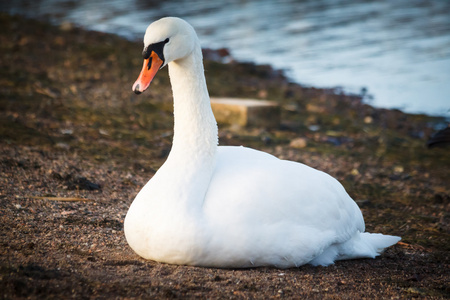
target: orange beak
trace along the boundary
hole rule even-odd
[[[163,60],[161,60],[157,54],[153,50],[150,57],[144,60],[143,66],[140,75],[136,81],[133,85],[132,90],[137,94],[144,92],[149,86],[154,77],[160,68],[163,64]]]

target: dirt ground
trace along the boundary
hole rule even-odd
[[[127,41],[112,35],[85,31],[67,24],[57,27],[31,20],[0,14],[0,255],[0,296],[5,299],[130,299],[134,298],[153,299],[181,298],[238,299],[300,298],[321,299],[444,299],[450,297],[449,274],[450,222],[450,158],[447,147],[425,148],[426,141],[443,120],[422,115],[407,115],[399,111],[376,109],[362,103],[360,95],[344,95],[338,90],[306,88],[289,82],[282,73],[267,66],[233,62],[226,64],[219,63],[221,52],[205,51],[205,67],[210,94],[214,96],[235,96],[277,100],[282,104],[282,126],[277,129],[220,127],[220,144],[244,145],[264,150],[282,158],[303,162],[337,177],[361,207],[368,231],[402,236],[402,242],[390,248],[378,258],[338,262],[330,267],[305,266],[283,270],[272,268],[240,269],[216,269],[169,265],[141,259],[128,247],[123,232],[123,221],[129,206],[137,193],[163,163],[171,147],[173,121],[170,88],[166,71],[161,71],[148,92],[138,97],[131,92],[131,87],[141,68],[141,43]],[[303,138],[299,146],[291,141]]]

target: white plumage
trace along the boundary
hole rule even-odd
[[[174,99],[174,113],[175,121],[173,146],[167,160],[154,176],[139,193],[128,211],[124,226],[126,238],[132,249],[142,257],[166,263],[216,267],[236,267],[273,266],[284,268],[306,264],[329,265],[336,260],[378,256],[384,248],[399,242],[400,237],[364,233],[365,227],[361,211],[337,180],[325,173],[296,162],[281,160],[267,153],[243,147],[217,146],[217,126],[211,108],[204,75],[200,44],[193,28],[183,20],[176,18],[164,18],[149,25],[144,38],[144,49],[153,56],[145,61],[140,77],[132,88],[138,94],[146,89],[158,69],[168,64]],[[159,54],[151,50],[162,43],[164,47]]]

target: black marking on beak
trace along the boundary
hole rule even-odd
[[[151,44],[145,48],[144,49],[142,54],[144,59],[148,59],[153,51],[154,51],[163,62],[163,66],[165,61],[163,51],[165,44],[167,44],[169,42],[169,38],[168,38],[165,40],[157,43]],[[149,67],[150,69],[150,65],[149,63]]]
[[[138,95],[142,93],[141,92],[139,89],[140,89],[140,85],[138,84],[137,84],[134,91],[136,95],[137,93]]]
[[[152,62],[152,58],[150,55],[148,65],[147,66],[148,70],[150,70]]]

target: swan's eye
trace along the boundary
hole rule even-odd
[[[166,38],[164,42],[164,43],[168,43],[169,42],[169,38]]]

